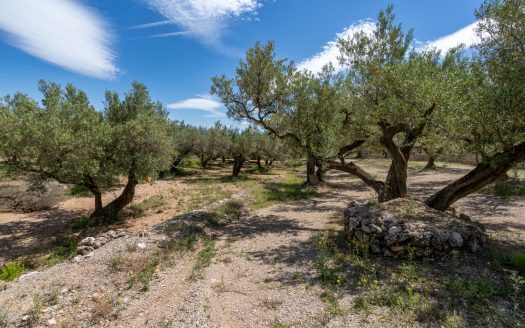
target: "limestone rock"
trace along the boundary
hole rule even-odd
[[[372,254],[382,254],[396,257],[406,255],[408,247],[415,250],[412,254],[418,257],[444,254],[454,249],[478,252],[485,246],[488,238],[482,225],[472,220],[466,215],[457,216],[451,212],[440,212],[428,207],[420,202],[407,199],[397,199],[377,205],[370,205],[353,201],[349,205],[344,214],[344,228],[347,241],[357,240],[363,243],[369,243],[368,248]]]
[[[81,246],[94,246],[96,241],[97,240],[93,237],[87,237],[83,239],[79,242],[80,247]]]

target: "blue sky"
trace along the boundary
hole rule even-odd
[[[460,43],[471,45],[475,40],[473,29],[475,25],[474,10],[481,4],[480,0],[457,1],[452,0],[432,1],[408,0],[399,1],[303,0],[38,0],[0,0],[0,96],[20,91],[40,100],[37,83],[40,78],[64,84],[71,82],[88,93],[93,104],[98,108],[103,108],[104,91],[109,89],[124,93],[135,79],[147,85],[153,98],[159,100],[169,108],[171,119],[183,120],[191,124],[208,126],[217,120],[228,123],[224,108],[208,94],[212,76],[224,73],[231,76],[245,51],[257,41],[275,40],[278,55],[295,61],[300,67],[314,71],[329,61],[337,60],[334,42],[338,36],[350,35],[355,30],[370,29],[379,10],[392,3],[398,20],[407,28],[414,27],[417,42],[414,47],[435,47],[445,50]]]

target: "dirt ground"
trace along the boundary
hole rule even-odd
[[[160,210],[137,219],[129,219],[123,224],[110,228],[129,232],[127,237],[117,239],[96,250],[91,258],[78,262],[70,261],[50,267],[0,288],[0,309],[4,310],[11,325],[25,325],[31,320],[21,321],[35,306],[35,295],[48,295],[51,290],[56,296],[53,302],[43,302],[43,309],[34,324],[59,324],[63,326],[146,327],[359,327],[365,325],[361,317],[350,312],[331,317],[322,296],[323,290],[316,282],[314,238],[318,233],[329,228],[337,230],[342,229],[338,218],[350,200],[369,200],[375,195],[358,180],[343,173],[329,172],[326,186],[320,188],[314,197],[274,205],[251,212],[240,220],[215,233],[215,253],[210,265],[204,268],[196,279],[190,278],[195,267],[197,250],[179,254],[156,271],[146,291],[130,287],[126,272],[114,272],[116,259],[124,258],[130,266],[150,260],[158,244],[164,237],[155,230],[155,225],[180,214],[177,207],[169,202]],[[56,209],[31,213],[0,213],[0,263],[21,256],[40,252],[43,257],[53,236],[64,229],[72,219],[89,212],[92,206],[92,199],[87,197],[65,199]],[[517,197],[508,199],[498,198],[486,193],[476,193],[454,204],[455,209],[484,224],[491,239],[511,250],[525,250],[525,199]],[[436,171],[419,172],[420,162],[409,173],[409,192],[418,197],[424,197],[467,172],[470,166],[450,163]],[[216,177],[227,175],[227,168],[214,168],[198,175],[157,181],[152,185],[142,184],[137,187],[135,203],[157,194],[174,193],[184,195],[194,186],[187,180],[209,175]],[[380,177],[386,175],[386,164],[381,161],[364,160],[360,163]],[[346,294],[339,299],[342,308],[350,308],[356,295]],[[237,185],[225,183],[223,187],[234,194],[241,192]],[[368,326],[397,326],[370,319]],[[117,194],[115,189],[104,196],[105,202]],[[146,244],[145,250],[136,250],[137,243]],[[137,237],[137,231],[148,231],[146,236]]]

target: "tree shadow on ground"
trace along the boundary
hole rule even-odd
[[[6,261],[13,260],[19,257],[38,257],[48,253],[52,246],[53,237],[67,229],[73,219],[78,217],[85,213],[78,211],[51,210],[38,214],[30,214],[30,217],[25,217],[0,224],[0,261]]]

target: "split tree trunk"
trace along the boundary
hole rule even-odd
[[[105,206],[103,208],[101,198],[99,203],[100,207],[97,208],[97,204],[95,210],[90,216],[96,223],[100,224],[104,224],[114,222],[118,220],[118,216],[122,209],[127,205],[132,202],[135,192],[135,188],[138,183],[138,181],[135,174],[130,174],[126,185],[124,189],[120,195],[114,200]]]
[[[514,147],[510,152],[498,153],[490,157],[485,159],[472,170],[464,176],[440,190],[426,200],[428,206],[441,211],[445,210],[458,200],[474,192],[495,181],[502,176],[517,163],[525,160],[525,142]]]

